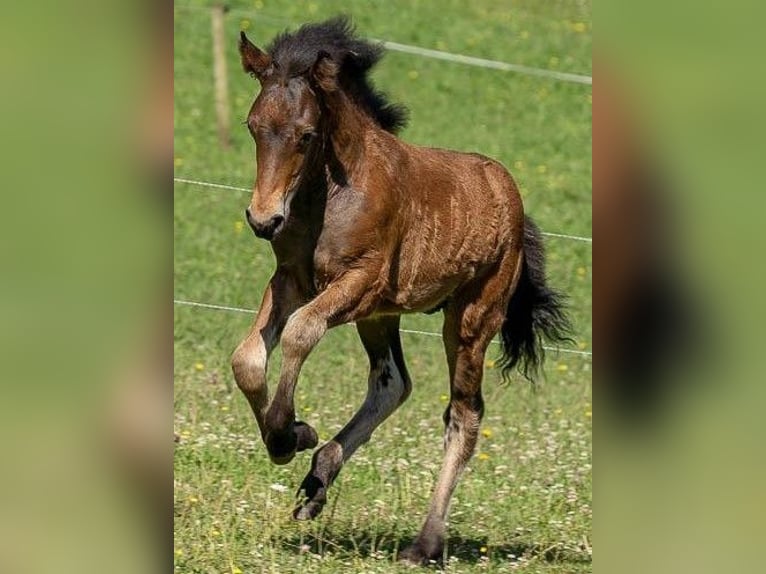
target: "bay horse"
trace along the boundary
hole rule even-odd
[[[405,108],[391,103],[372,84],[367,74],[383,55],[383,48],[359,38],[347,17],[339,17],[278,35],[266,50],[258,49],[242,31],[239,46],[243,69],[259,81],[261,88],[245,120],[256,145],[256,181],[245,217],[256,236],[270,241],[277,263],[250,331],[231,356],[235,380],[250,404],[272,462],[286,465],[297,452],[318,446],[316,430],[295,417],[294,392],[301,365],[329,328],[354,322],[370,362],[367,397],[356,414],[335,437],[313,454],[310,471],[300,485],[294,517],[299,520],[315,519],[327,501],[327,491],[344,463],[407,398],[412,388],[399,337],[400,314],[444,310],[443,338],[449,370],[450,400],[445,412],[444,459],[424,526],[411,546],[399,553],[400,559],[419,565],[443,556],[448,506],[459,476],[474,451],[484,408],[481,390],[485,353],[496,332],[501,331],[503,376],[517,365],[525,375],[535,374],[542,358],[542,339],[567,340],[569,325],[560,296],[546,285],[542,240],[535,224],[525,217],[517,185],[502,164],[481,155],[413,146],[393,135],[405,122]],[[271,401],[266,384],[269,355],[279,341],[283,352],[278,385]]]

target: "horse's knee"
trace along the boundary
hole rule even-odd
[[[251,393],[259,391],[265,385],[267,362],[267,357],[265,348],[261,345],[250,345],[242,344],[233,353],[231,359],[231,367],[238,386],[244,393]]]
[[[326,324],[307,313],[295,312],[287,322],[282,334],[281,341],[282,353],[284,358],[290,358],[300,359],[305,357],[317,343],[324,333],[326,329]]]

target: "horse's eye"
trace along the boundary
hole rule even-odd
[[[299,146],[304,149],[310,144],[315,134],[312,132],[304,132],[301,136],[299,140]]]

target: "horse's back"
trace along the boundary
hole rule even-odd
[[[498,162],[480,154],[457,152],[443,149],[408,146],[410,154],[401,174],[402,199],[405,204],[400,222],[401,238],[395,282],[391,284],[389,297],[396,307],[414,310],[427,310],[439,305],[455,289],[497,266],[513,246],[519,244],[523,225],[523,212],[517,186],[508,171]]]
[[[509,171],[498,161],[478,153],[461,152],[438,148],[416,148],[416,156],[426,177],[422,177],[416,193],[423,196],[430,208],[445,215],[447,205],[450,209],[447,216],[453,224],[465,220],[487,238],[494,238],[497,245],[521,238],[523,227],[523,208],[518,188]],[[460,225],[458,231],[468,232],[467,225]]]

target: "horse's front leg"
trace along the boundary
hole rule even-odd
[[[271,460],[277,464],[287,464],[298,451],[317,446],[317,434],[307,423],[295,422],[294,392],[300,370],[306,358],[329,328],[337,325],[354,321],[370,312],[374,301],[370,292],[371,278],[360,272],[350,272],[330,285],[314,299],[294,312],[288,319],[281,337],[282,361],[279,383],[273,399],[264,417],[265,429],[264,438]]]
[[[296,283],[289,275],[278,271],[271,279],[265,290],[261,305],[249,333],[233,353],[231,363],[234,376],[238,386],[247,399],[253,411],[263,439],[266,440],[265,414],[268,403],[267,372],[268,359],[278,340],[291,313],[301,305],[304,300]]]

